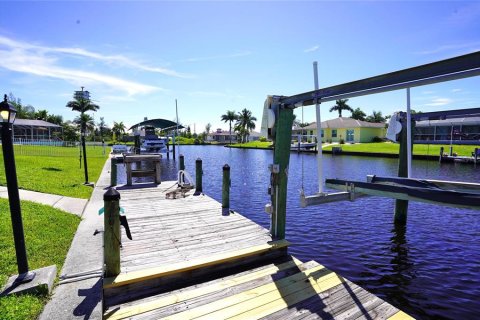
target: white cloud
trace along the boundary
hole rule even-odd
[[[416,52],[416,54],[427,55],[440,53],[448,51],[452,51],[461,50],[466,54],[471,52],[478,51],[480,48],[480,42],[476,41],[478,42],[463,43],[459,44],[453,44],[438,46],[437,48]]]
[[[207,57],[199,57],[189,58],[183,61],[190,62],[196,62],[212,60],[225,59],[241,57],[243,57],[251,55],[253,53],[250,51],[242,51],[244,52],[239,52],[231,54],[222,55],[218,55]]]
[[[321,47],[318,45],[316,45],[314,46],[304,50],[305,53],[308,53],[316,51]]]
[[[33,45],[24,42],[20,42],[0,36],[0,68],[22,73],[43,77],[47,77],[59,79],[78,85],[95,84],[101,84],[125,92],[129,95],[144,94],[163,89],[149,85],[147,85],[113,76],[96,72],[91,72],[62,66],[61,61],[61,56],[55,55],[55,53],[66,53],[73,54],[106,62],[121,61],[130,66],[146,67],[133,61],[121,56],[104,56],[78,48],[51,48]]]
[[[454,89],[452,89],[451,92],[454,93],[464,91],[462,89],[456,88]]]
[[[121,55],[105,55],[76,47],[69,48],[61,47],[49,47],[36,45],[32,45],[28,43],[18,41],[1,36],[0,37],[0,44],[14,49],[22,49],[22,50],[35,52],[43,54],[52,54],[57,53],[94,59],[100,61],[110,64],[115,64],[124,67],[130,67],[139,70],[164,74],[165,75],[183,78],[191,78],[192,75],[183,74],[166,68],[148,66],[142,63]]]
[[[453,100],[448,98],[437,98],[430,101],[432,102],[424,105],[427,106],[440,106],[447,105],[453,102]]]

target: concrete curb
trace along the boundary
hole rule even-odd
[[[103,216],[99,216],[98,210],[103,207],[103,195],[110,184],[110,158],[105,164],[99,179],[94,189],[90,200],[86,206],[79,226],[73,240],[60,276],[61,280],[55,289],[52,298],[45,307],[39,318],[40,320],[61,319],[102,319],[102,300],[103,244]]]
[[[76,215],[81,217],[87,204],[88,200],[86,199],[75,198],[57,195],[49,194],[26,190],[19,190],[19,195],[21,200],[25,200],[39,203],[52,206],[53,207]],[[7,187],[0,186],[0,198],[8,198]]]

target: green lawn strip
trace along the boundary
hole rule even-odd
[[[92,192],[93,188],[83,185],[85,179],[82,159],[82,168],[80,168],[79,153],[78,148],[53,147],[31,146],[15,146],[15,156],[18,184],[20,189],[35,191],[72,197],[88,199]],[[103,155],[102,147],[87,147],[88,174],[90,182],[97,182],[108,155]],[[0,170],[0,185],[6,186],[5,173],[2,167]],[[3,164],[3,153],[0,153],[0,163]]]
[[[241,143],[236,143],[231,145],[232,147],[245,148],[256,148],[267,149],[271,148],[272,144],[272,142],[266,141],[267,142],[255,141],[249,141],[251,142]]]
[[[369,143],[353,144],[331,145],[323,147],[323,150],[332,150],[332,147],[341,147],[342,151],[355,152],[378,153],[399,154],[399,144],[390,143],[386,142],[387,143]],[[414,144],[413,151],[413,155],[429,155],[436,156],[440,154],[440,148],[444,146],[444,152],[449,152],[449,145],[438,145]],[[453,145],[453,150],[457,155],[462,156],[470,156],[476,147],[479,148],[480,146],[470,145]]]
[[[59,273],[60,272],[75,233],[80,222],[79,217],[51,207],[22,200],[21,206],[28,261],[30,270],[41,268],[55,264]],[[18,273],[16,259],[11,221],[8,200],[0,198],[0,285],[3,287],[10,276]],[[9,296],[0,298],[0,319],[36,319],[42,310],[49,297],[45,295],[43,296],[25,295],[27,296]]]

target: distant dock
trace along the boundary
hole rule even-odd
[[[104,278],[103,285],[105,319],[241,319],[279,319],[316,318],[353,319],[359,318],[374,319],[412,319],[407,314],[314,261],[302,262],[287,253],[289,243],[285,240],[273,241],[267,230],[236,212],[222,208],[220,203],[205,195],[194,195],[192,190],[173,199],[166,199],[166,194],[176,189],[176,181],[166,181],[159,185],[145,184],[116,187],[121,197],[119,203],[127,216],[133,240],[128,240],[122,227],[120,259],[120,273],[116,276]]]

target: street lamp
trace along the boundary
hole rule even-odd
[[[19,275],[15,280],[16,283],[24,283],[33,280],[35,276],[35,272],[29,272],[24,235],[23,225],[22,220],[16,170],[12,137],[12,125],[15,119],[17,110],[7,101],[7,95],[4,95],[4,100],[0,104],[0,110],[1,136],[3,154],[9,202],[15,247],[18,270]]]

